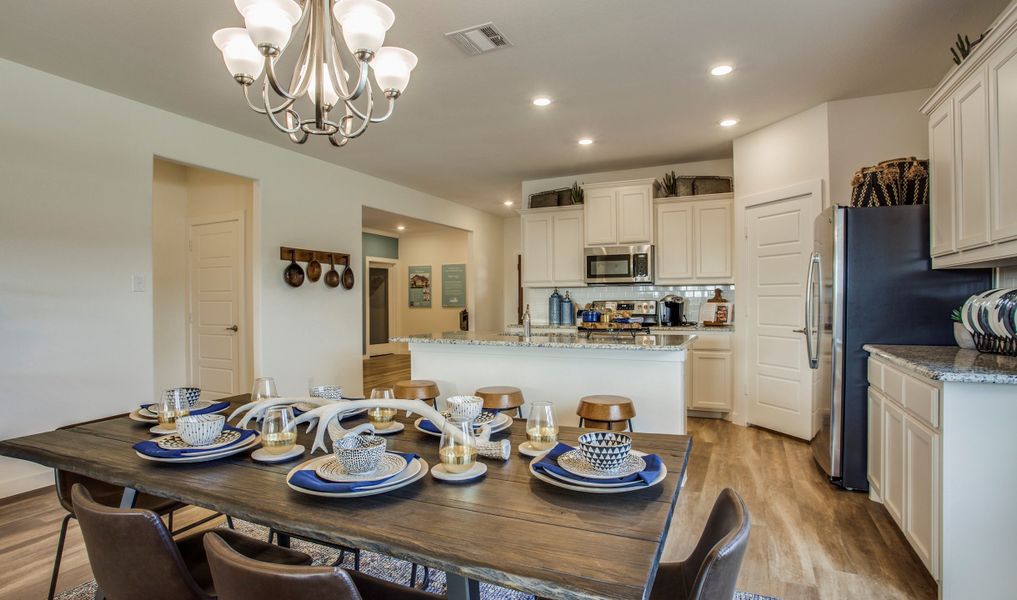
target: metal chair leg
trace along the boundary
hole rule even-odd
[[[227,527],[232,530],[235,529],[234,523],[232,517],[229,515],[225,515],[226,519]]]
[[[167,527],[168,531],[172,532],[173,530],[173,511],[170,511],[167,516]]]
[[[354,557],[354,571],[360,571],[360,565],[361,553],[359,549],[353,549]]]
[[[411,565],[410,586],[411,588],[416,586],[416,581],[418,566],[415,562]]]
[[[47,599],[51,600],[54,598],[57,581],[69,522],[73,518],[73,514],[68,514],[62,520],[54,564]]]
[[[424,575],[423,576],[422,585],[421,589],[425,590],[429,587],[430,579],[430,575],[428,566],[423,566]]]

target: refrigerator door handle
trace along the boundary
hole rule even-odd
[[[822,346],[821,339],[824,325],[823,322],[822,310],[824,305],[824,284],[821,255],[817,252],[814,252],[812,258],[816,267],[818,298],[815,310],[815,320],[816,324],[815,339],[815,344],[813,348],[815,355],[810,354],[810,367],[813,369],[819,369],[819,356]]]
[[[804,333],[806,340],[808,361],[811,369],[818,369],[818,359],[814,357],[813,338],[812,326],[813,322],[813,312],[814,300],[813,296],[815,269],[819,258],[818,253],[813,253],[810,257],[809,267],[807,273],[805,307],[805,327],[794,332]]]

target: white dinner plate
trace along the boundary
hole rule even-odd
[[[488,468],[485,463],[477,461],[467,470],[461,473],[454,473],[447,471],[444,464],[438,463],[435,467],[431,469],[431,475],[436,479],[453,482],[464,482],[476,479],[486,474]]]
[[[662,482],[666,477],[668,472],[666,466],[662,464],[661,474],[647,485],[631,485],[619,487],[596,487],[585,484],[570,484],[544,474],[535,470],[534,463],[541,461],[540,456],[532,460],[529,464],[529,469],[532,475],[536,478],[557,487],[586,493],[603,494],[624,493],[628,492],[648,489]]]
[[[404,471],[392,479],[376,486],[370,486],[354,492],[340,493],[323,492],[307,489],[293,484],[289,481],[295,473],[301,470],[315,470],[320,462],[330,459],[331,455],[305,461],[288,472],[286,478],[287,485],[295,491],[310,495],[334,498],[354,498],[380,494],[412,484],[422,478],[429,470],[429,464],[422,458],[412,460]]]
[[[146,417],[141,414],[140,410],[142,409],[138,408],[129,413],[128,418],[134,421],[147,424],[157,424],[158,422],[157,418],[152,418]]]
[[[509,428],[514,421],[512,417],[504,413],[500,413],[491,424],[491,434],[497,433]],[[437,437],[441,437],[441,433],[439,431],[438,433],[424,429],[419,425],[424,420],[424,417],[420,417],[414,422],[414,426],[417,430],[429,435]]]
[[[579,449],[574,449],[560,455],[556,461],[560,467],[573,475],[592,479],[605,480],[628,476],[643,471],[647,465],[638,453],[630,452],[616,472],[608,472],[597,469],[588,461]]]
[[[198,446],[192,446],[186,443],[178,433],[166,435],[152,440],[161,448],[168,450],[213,450],[225,447],[239,440],[243,432],[236,429],[225,429],[212,443]]]
[[[607,488],[616,487],[625,487],[632,486],[634,482],[621,482],[599,481],[596,483],[573,479],[565,475],[548,472],[541,473],[549,476],[568,484],[589,487],[603,487]],[[638,457],[645,457],[646,453],[638,451],[631,451],[631,455]],[[568,470],[561,462],[557,462],[563,469]],[[645,460],[643,464],[645,469]],[[611,477],[620,477],[621,475]]]
[[[157,462],[174,463],[193,463],[210,461],[234,455],[249,450],[261,442],[261,438],[259,434],[255,434],[252,438],[240,444],[219,450],[208,452],[192,454],[183,457],[173,458],[150,457],[136,450],[136,454],[143,459]]]
[[[335,456],[318,464],[315,471],[321,479],[336,483],[351,483],[376,480],[384,478],[391,478],[405,470],[408,465],[407,460],[401,455],[394,453],[386,452],[382,457],[376,469],[370,473],[362,474],[351,474],[344,469]]]

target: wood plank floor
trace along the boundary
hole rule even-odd
[[[936,586],[882,506],[869,500],[865,494],[842,492],[826,483],[813,462],[808,444],[764,430],[736,426],[721,420],[689,419],[689,429],[694,441],[688,479],[680,497],[663,560],[680,560],[692,549],[719,491],[728,486],[742,493],[751,511],[752,527],[749,548],[737,588],[787,599],[936,599]],[[0,564],[6,566],[0,574],[0,599],[41,598],[45,596],[61,518],[64,514],[50,488],[0,502]],[[72,521],[57,591],[74,587],[92,578],[79,531]],[[389,385],[395,381],[409,378],[409,356],[392,354],[364,362],[364,389]],[[181,525],[202,518],[207,512],[191,507],[176,517]]]

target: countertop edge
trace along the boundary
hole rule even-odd
[[[864,344],[862,348],[869,353],[884,359],[895,365],[913,372],[928,379],[944,382],[961,383],[979,383],[1009,385],[1017,385],[1017,374],[995,373],[981,373],[943,370],[929,367],[902,356],[880,344]],[[966,352],[977,352],[973,349]],[[915,346],[915,348],[922,348],[922,346]],[[963,350],[957,348],[958,352]]]
[[[553,341],[534,341],[455,339],[438,339],[407,336],[389,338],[389,342],[400,343],[419,343],[435,345],[466,345],[500,347],[533,348],[586,350],[673,352],[689,351],[698,337],[694,332],[683,336],[689,339],[678,345],[648,346],[614,343],[607,341],[600,343],[596,341],[584,341],[580,343]]]

